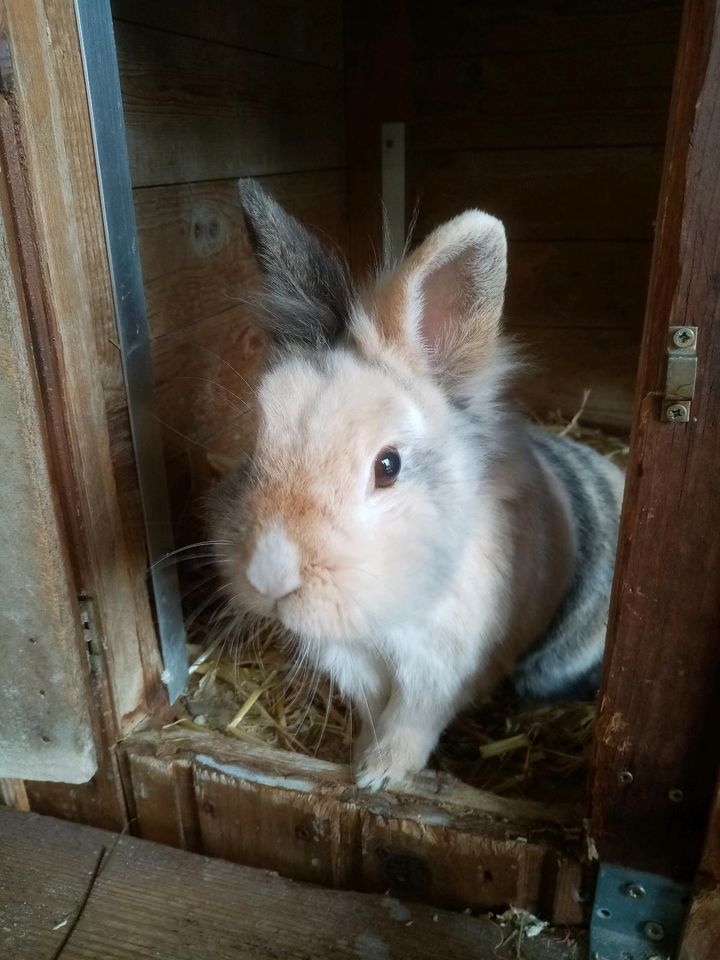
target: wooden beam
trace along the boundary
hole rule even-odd
[[[456,913],[387,896],[329,890],[287,880],[267,871],[243,867],[128,837],[32,815],[0,811],[0,876],[0,953],[14,960],[39,960],[62,956],[63,960],[136,960],[141,957],[169,960],[342,960],[353,957],[377,960],[412,957],[418,960],[510,960],[521,955],[528,960],[579,960],[583,949],[573,940],[552,934],[521,938],[516,927],[500,925],[487,918]]]
[[[581,860],[581,810],[574,807],[495,797],[444,775],[423,772],[403,794],[367,794],[354,787],[349,767],[276,749],[237,744],[220,735],[150,731],[129,737],[120,748],[128,774],[126,792],[134,801],[139,835],[256,867],[279,871],[280,875],[344,889],[391,890],[394,894],[453,908],[496,909],[513,904],[565,924],[583,922],[584,869]]]
[[[592,830],[601,860],[680,878],[691,879],[698,863],[720,757],[717,732],[720,727],[720,557],[718,476],[720,472],[720,214],[717,165],[720,152],[720,4],[717,0],[689,0],[686,7],[677,68],[641,359],[629,467],[609,625],[605,673],[596,738],[592,792]],[[668,325],[685,324],[698,326],[698,379],[690,423],[677,425],[661,421]]]

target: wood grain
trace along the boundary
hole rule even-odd
[[[173,35],[124,23],[116,23],[116,38],[132,180],[134,187],[339,167],[345,163],[341,73],[336,70],[236,49],[193,38]]]
[[[353,786],[349,768],[279,750],[235,744],[217,735],[144,733],[134,736],[122,746],[131,770],[128,792],[137,798],[137,822],[140,835],[152,840],[170,838],[173,845],[184,846],[181,835],[187,832],[203,853],[277,871],[282,875],[336,887],[382,891],[447,906],[492,909],[510,903],[540,912],[558,922],[579,923],[584,917],[577,893],[584,880],[578,853],[580,809],[494,797],[450,779],[426,773],[417,778],[405,794],[364,794]],[[189,768],[194,804],[187,801]]]
[[[690,879],[696,869],[717,774],[719,755],[716,732],[720,723],[720,664],[717,639],[720,628],[720,581],[711,573],[720,567],[720,500],[716,494],[720,455],[720,273],[720,205],[716,159],[720,153],[720,31],[720,4],[706,0],[689,0],[686,9],[673,104],[639,375],[637,402],[613,596],[610,611],[605,675],[596,739],[593,789],[593,832],[602,860]],[[668,323],[698,325],[698,379],[690,424],[677,425],[660,421]],[[674,803],[669,791],[683,791]]]
[[[414,72],[414,142],[418,150],[450,149],[457,150],[575,146],[580,147],[664,143],[676,49],[675,36],[668,43],[533,51],[490,53],[472,56],[417,59]]]
[[[510,242],[508,252],[508,280],[504,315],[509,328],[542,327],[559,330],[596,328],[613,329],[639,335],[642,328],[652,247],[650,241],[620,242],[559,240],[552,242]]]
[[[62,951],[63,960],[132,960],[151,957],[155,960],[314,960],[319,957],[342,960],[350,956],[389,960],[413,957],[440,960],[508,960],[517,956],[518,938],[489,920],[375,895],[333,891],[282,879],[276,875],[164,847],[148,842],[26,814],[0,813],[0,825],[4,840],[0,853],[3,880],[0,886],[0,950],[14,960],[51,960],[66,934],[63,920],[76,924]],[[580,949],[574,941],[562,942],[551,935],[522,940],[523,956],[530,960],[579,960]]]
[[[595,0],[591,4],[584,0],[535,0],[532,4],[519,0],[486,0],[482,3],[454,3],[443,7],[443,16],[437,16],[437,7],[429,0],[420,0],[415,5],[413,32],[415,45],[418,50],[434,56],[460,56],[488,51],[501,52],[591,49],[640,44],[652,45],[676,40],[682,6],[681,0]]]
[[[124,732],[145,715],[160,692],[160,665],[146,586],[138,572],[145,567],[145,555],[132,552],[136,542],[128,538],[116,488],[106,412],[107,396],[123,391],[119,358],[113,345],[115,325],[83,72],[73,9],[53,0],[32,7],[10,0],[5,3],[6,28],[14,69],[12,104],[22,155],[20,160],[33,234],[25,239],[27,259],[36,261],[41,294],[31,320],[42,368],[58,371],[53,385],[61,391],[44,398],[60,415],[51,432],[59,461],[68,460],[73,489],[65,489],[68,537],[76,552],[76,593],[93,598],[98,633],[100,646],[107,664],[115,723]]]
[[[611,148],[474,151],[437,151],[418,153],[415,158],[416,171],[415,186],[419,201],[418,240],[438,224],[473,205],[484,209],[503,220],[510,240],[639,240],[652,238],[663,150],[656,146]]]
[[[343,57],[342,30],[342,4],[337,0],[263,0],[262,4],[251,0],[236,0],[232,3],[207,3],[203,0],[174,0],[171,10],[163,0],[112,0],[113,16],[117,19],[166,31],[242,48],[340,68]]]
[[[13,668],[0,689],[0,712],[5,719],[0,728],[0,774],[4,777],[84,782],[94,775],[96,764],[84,643],[74,591],[73,573],[66,545],[53,474],[47,432],[28,321],[7,181],[0,181],[0,465],[1,508],[0,513],[0,657]],[[0,99],[0,129],[4,138],[13,122],[7,100]],[[15,795],[23,792],[21,780]]]

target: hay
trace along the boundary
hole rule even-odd
[[[241,642],[234,641],[237,625],[216,616],[197,618],[190,629],[191,679],[185,705],[187,713],[175,724],[196,730],[216,730],[246,743],[273,746],[345,764],[352,761],[353,711],[333,692],[328,682],[296,667],[280,629],[274,624],[255,624],[241,633]],[[531,796],[536,799],[577,800],[583,796],[595,711],[594,704],[582,702],[536,704],[521,700],[506,686],[490,700],[462,713],[444,734],[431,763],[474,786],[504,796]],[[626,442],[579,423],[583,407],[568,424],[559,413],[544,423],[550,429],[588,444],[624,468],[628,451]]]

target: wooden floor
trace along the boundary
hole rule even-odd
[[[0,808],[0,959],[9,960],[124,960],[131,957],[165,960],[263,960],[339,958],[362,960],[402,960],[428,957],[437,960],[500,960],[520,957],[531,960],[580,960],[584,952],[556,935],[522,940],[519,948],[517,932],[489,921],[376,895],[335,891],[289,881],[270,873],[196,855],[130,837]]]

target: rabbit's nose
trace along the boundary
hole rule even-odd
[[[259,536],[246,571],[246,579],[258,593],[273,600],[281,600],[301,587],[300,566],[300,555],[298,547],[288,536],[281,524],[277,523],[264,530]]]

